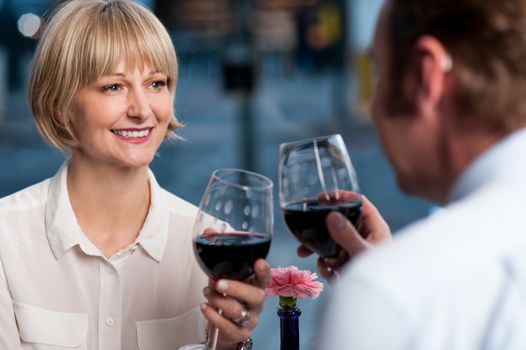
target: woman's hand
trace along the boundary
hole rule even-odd
[[[338,275],[338,271],[350,260],[362,252],[369,249],[374,245],[391,239],[391,232],[389,227],[376,208],[366,197],[361,195],[362,211],[355,228],[346,217],[336,211],[329,214],[326,219],[327,228],[335,241],[343,248],[338,257],[334,258],[318,258],[318,268],[321,275],[330,282],[333,277]],[[303,258],[312,254],[309,249],[301,245],[298,249],[298,255]]]
[[[205,288],[204,293],[209,302],[203,305],[202,312],[211,325],[219,328],[219,334],[218,349],[236,349],[238,343],[242,342],[249,338],[253,330],[257,325],[259,320],[259,316],[262,311],[265,298],[265,288],[270,281],[271,277],[269,266],[264,259],[259,259],[254,265],[255,276],[243,282],[239,281],[222,279],[215,283],[211,281],[208,287]],[[222,314],[219,314],[218,310],[222,310]]]

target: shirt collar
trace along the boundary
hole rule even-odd
[[[67,189],[67,174],[69,161],[66,161],[51,180],[45,212],[45,226],[49,243],[54,256],[58,260],[71,248],[78,244],[87,255],[101,256],[100,252],[84,234],[79,226],[72,208]],[[146,220],[135,242],[141,245],[148,255],[157,261],[162,259],[168,236],[168,229],[169,211],[163,204],[163,193],[152,172],[148,170],[151,198],[150,206]]]
[[[66,161],[51,180],[48,195],[48,199],[45,210],[45,226],[48,239],[52,252],[57,260],[61,258],[65,252],[74,246],[80,244],[81,237],[83,234],[78,224],[69,200],[69,196],[67,190],[67,172],[69,161]]]
[[[526,129],[521,129],[511,134],[495,144],[476,158],[459,177],[453,186],[448,197],[448,202],[453,202],[461,199],[487,184],[499,180],[505,180],[513,178],[523,178],[526,174],[526,157],[523,156],[526,149]]]
[[[168,231],[169,211],[163,198],[164,192],[157,182],[151,170],[148,170],[150,189],[151,195],[149,212],[139,235],[136,240],[152,258],[159,262],[162,258],[168,237]]]

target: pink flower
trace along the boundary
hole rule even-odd
[[[295,266],[290,266],[286,268],[271,268],[271,280],[266,290],[266,294],[269,296],[274,296],[300,298],[317,298],[323,290],[323,285],[320,281],[313,281],[318,278],[317,274],[306,270],[300,270]]]

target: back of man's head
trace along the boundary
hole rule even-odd
[[[387,0],[386,10],[385,36],[388,48],[389,73],[392,84],[388,99],[388,110],[393,114],[400,114],[410,112],[414,109],[409,95],[418,82],[418,53],[415,49],[415,42],[423,35],[430,35],[439,40],[451,56],[453,63],[452,73],[453,103],[459,124],[468,127],[478,127],[493,131],[508,132],[525,125],[526,121],[526,0]],[[406,96],[400,96],[402,90]]]

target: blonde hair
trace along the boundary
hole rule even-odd
[[[29,86],[29,101],[37,128],[45,140],[60,149],[65,150],[78,144],[67,113],[77,91],[84,86],[101,77],[112,73],[122,58],[126,60],[126,66],[132,67],[138,64],[149,64],[168,76],[168,89],[174,97],[178,70],[175,50],[167,31],[155,15],[141,5],[128,0],[71,0],[58,8],[44,31],[35,54]],[[166,138],[175,137],[174,131],[182,126],[174,115],[169,122]]]

